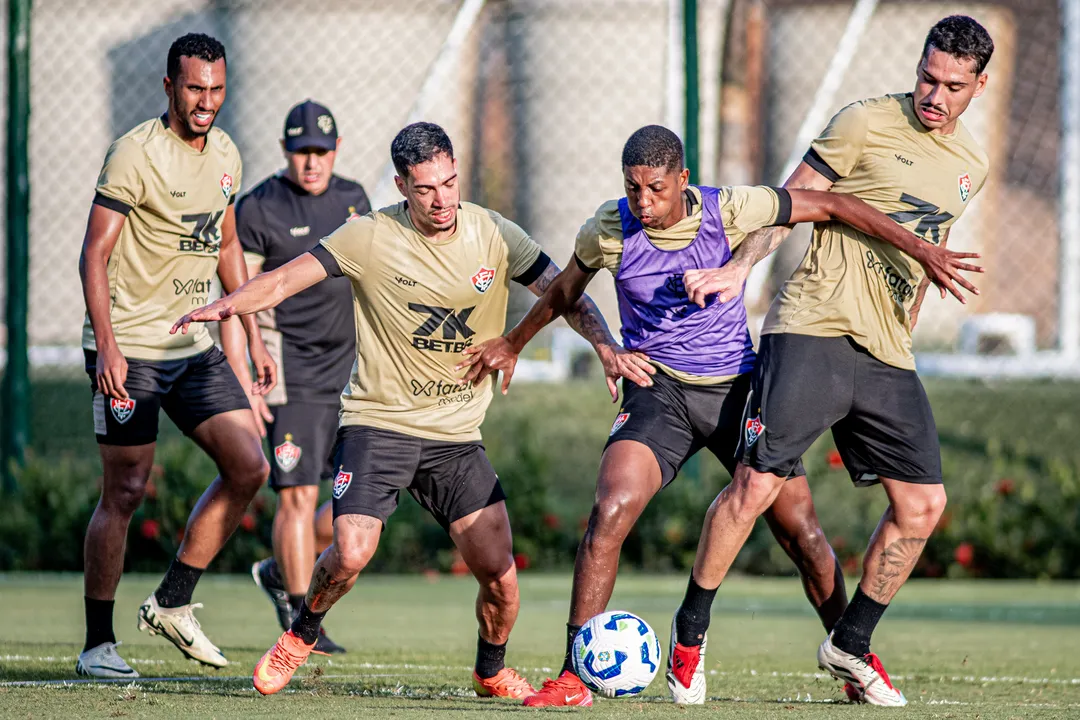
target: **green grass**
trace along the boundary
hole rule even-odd
[[[117,626],[123,654],[145,677],[132,685],[87,683],[16,687],[12,682],[71,680],[83,630],[80,577],[67,575],[0,575],[0,604],[5,614],[0,630],[0,717],[319,717],[470,718],[531,712],[511,702],[476,699],[468,689],[475,639],[472,603],[476,587],[469,578],[366,576],[329,616],[326,627],[351,652],[337,659],[313,659],[282,694],[262,699],[251,689],[250,669],[278,633],[269,604],[246,576],[207,576],[195,596],[208,606],[199,613],[206,631],[225,651],[232,664],[218,672],[184,660],[170,644],[135,631],[135,611],[158,578],[134,574],[124,577],[117,601]],[[875,636],[875,646],[911,702],[904,718],[1080,718],[1080,661],[1074,649],[1080,638],[1080,584],[1070,583],[924,581],[906,586]],[[710,700],[705,709],[671,707],[660,677],[640,700],[595,702],[592,717],[858,718],[887,711],[843,705],[839,684],[820,675],[813,656],[822,633],[795,580],[733,578],[722,587],[714,609],[708,658]],[[507,660],[538,684],[561,657],[569,582],[567,575],[525,575],[522,579],[522,612],[510,644]],[[639,612],[660,633],[665,652],[670,618],[686,584],[683,576],[623,575],[611,606]]]

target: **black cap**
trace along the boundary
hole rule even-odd
[[[332,151],[336,149],[338,135],[336,123],[329,109],[309,99],[293,107],[287,115],[284,130],[285,149],[290,152],[295,152],[308,147],[320,148]]]

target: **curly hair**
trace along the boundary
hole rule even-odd
[[[167,76],[174,81],[178,77],[180,65],[180,60],[182,56],[198,58],[210,63],[226,59],[226,52],[223,44],[211,36],[200,33],[189,33],[175,40],[170,47],[167,60]]]
[[[418,122],[406,126],[396,135],[391,144],[391,158],[399,177],[408,178],[409,168],[429,161],[438,155],[445,153],[453,160],[454,155],[452,143],[444,129],[436,124],[428,122]]]
[[[683,145],[678,136],[667,128],[657,125],[648,125],[634,132],[627,141],[622,152],[622,164],[624,168],[637,166],[662,167],[670,171],[677,171],[682,169],[684,165]]]
[[[994,49],[994,43],[986,29],[971,17],[960,15],[952,15],[942,19],[931,28],[925,40],[922,57],[926,57],[931,47],[960,59],[971,59],[975,61],[975,75],[982,74],[990,60]]]

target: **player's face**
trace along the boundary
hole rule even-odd
[[[441,152],[429,161],[410,167],[406,178],[395,177],[395,182],[399,190],[408,202],[409,213],[415,227],[424,237],[439,238],[451,235],[456,225],[456,213],[460,200],[460,193],[456,160]]]
[[[975,72],[975,59],[959,59],[932,46],[921,60],[917,69],[917,80],[913,95],[915,110],[921,123],[932,132],[948,134],[954,131],[956,122],[974,98],[982,94],[988,77],[985,73],[978,76]]]
[[[205,136],[210,130],[226,95],[226,64],[224,58],[211,63],[199,58],[180,56],[179,72],[174,80],[168,77],[164,79],[165,90],[169,100],[170,126],[183,128],[189,137]]]
[[[680,171],[672,170],[663,167],[633,166],[624,168],[624,185],[630,211],[646,228],[660,230],[670,228],[685,217],[685,205],[683,201],[683,192],[688,188],[689,170],[684,168]]]
[[[326,190],[331,179],[337,151],[329,151],[323,148],[307,147],[294,152],[285,151],[287,178],[311,195],[320,195]],[[337,142],[340,146],[340,137]]]

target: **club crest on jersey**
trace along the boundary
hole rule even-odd
[[[293,443],[291,434],[285,434],[285,442],[275,447],[274,452],[276,463],[283,472],[287,473],[292,471],[298,463],[302,454],[302,449]]]
[[[495,270],[481,266],[470,279],[474,288],[478,293],[483,294],[491,285],[495,277]]]
[[[233,186],[233,178],[228,173],[224,173],[220,181],[220,186],[223,194],[226,199],[230,198]]]
[[[970,196],[971,186],[972,185],[970,175],[969,173],[964,173],[958,177],[958,181],[959,191],[962,202],[966,202]]]
[[[350,222],[354,220],[359,219],[361,216],[356,210],[355,206],[349,206],[348,210],[349,214],[345,222]]]
[[[351,483],[353,473],[341,471],[339,470],[335,478],[332,489],[332,492],[334,499],[340,499]]]
[[[111,398],[110,403],[111,411],[116,420],[121,424],[126,423],[131,417],[136,405],[136,401],[130,398],[126,399]]]
[[[756,442],[764,431],[765,427],[762,423],[759,416],[746,420],[745,432],[746,446],[750,447]]]
[[[616,416],[608,436],[614,435],[628,420],[631,414],[627,412],[621,412]]]

